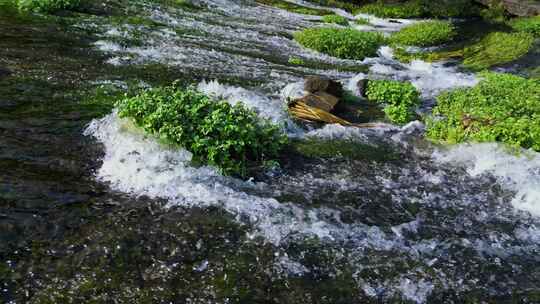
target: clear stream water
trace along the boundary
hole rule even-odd
[[[424,103],[420,111],[429,112],[438,93],[447,89],[475,85],[479,77],[461,69],[456,63],[396,62],[389,47],[381,47],[378,57],[358,61],[337,59],[304,49],[291,39],[295,30],[322,25],[320,17],[297,14],[247,1],[198,1],[199,10],[146,2],[106,2],[108,6],[88,13],[44,18],[19,16],[7,11],[0,15],[0,64],[12,72],[0,77],[0,298],[9,303],[79,303],[93,300],[105,303],[433,303],[540,303],[540,154],[529,151],[517,155],[496,144],[468,144],[451,147],[437,147],[423,140],[423,125],[417,121],[402,127],[386,125],[369,130],[330,125],[317,129],[306,129],[289,119],[284,106],[286,98],[302,94],[302,81],[306,75],[323,75],[338,79],[354,93],[356,81],[365,77],[409,80],[421,91]],[[140,132],[113,110],[90,101],[98,97],[109,101],[124,91],[165,84],[179,78],[195,84],[201,91],[233,103],[241,101],[262,116],[282,125],[292,140],[320,139],[351,142],[360,150],[352,156],[306,157],[294,153],[283,155],[282,168],[246,181],[220,175],[213,167],[192,167],[188,150],[172,150]],[[389,33],[415,20],[401,20],[397,23],[364,15],[375,25],[357,27]],[[308,68],[288,64],[291,55],[306,60]],[[337,13],[352,19],[358,17],[336,9]]]

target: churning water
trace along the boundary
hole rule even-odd
[[[112,65],[130,65],[157,63],[179,67],[210,76],[198,84],[199,90],[230,102],[241,102],[252,108],[261,116],[286,126],[289,136],[296,138],[342,139],[360,143],[370,149],[387,148],[400,156],[396,160],[380,161],[369,158],[345,161],[336,159],[303,164],[300,169],[286,170],[261,181],[244,181],[219,175],[213,167],[191,167],[189,151],[171,150],[139,132],[127,121],[113,113],[92,122],[85,132],[103,144],[105,155],[95,177],[115,189],[134,195],[166,199],[169,205],[198,206],[218,206],[233,215],[236,220],[251,227],[250,235],[260,236],[285,252],[288,246],[315,237],[333,252],[336,263],[349,270],[357,288],[374,299],[390,299],[397,296],[418,303],[425,303],[434,290],[459,294],[482,289],[493,295],[510,295],[517,289],[529,290],[540,284],[538,273],[540,260],[540,155],[527,150],[518,155],[495,144],[469,144],[446,148],[433,147],[422,140],[423,126],[417,121],[401,128],[387,125],[372,129],[361,129],[332,125],[316,130],[304,131],[288,119],[284,106],[286,97],[300,95],[303,76],[313,74],[324,75],[339,79],[354,92],[358,80],[366,77],[409,80],[419,89],[425,102],[423,110],[429,111],[437,94],[446,89],[476,85],[477,77],[449,63],[429,63],[417,60],[405,65],[394,60],[390,47],[381,47],[378,57],[361,61],[341,60],[304,49],[291,39],[293,32],[307,27],[320,26],[319,17],[296,14],[258,4],[224,0],[203,2],[209,9],[191,12],[185,10],[147,5],[143,12],[162,27],[95,25],[102,28],[102,37],[94,46],[110,56],[108,63]],[[315,270],[297,256],[286,256],[281,262],[290,275],[304,275]],[[365,30],[394,31],[414,21],[400,20],[396,23],[361,14],[372,22],[372,26],[358,26]],[[309,68],[292,66],[286,62],[290,55],[322,64]],[[135,32],[144,37],[142,45],[122,47],[117,38],[129,39]],[[249,79],[245,86],[226,85],[227,79]],[[365,73],[351,72],[342,67],[366,65]],[[330,273],[344,271],[337,266],[326,271]],[[337,9],[339,14],[350,18],[357,18]]]
[[[303,95],[303,79],[308,75],[324,75],[338,80],[355,95],[358,81],[365,78],[408,80],[421,91],[423,102],[420,112],[429,112],[438,93],[451,88],[475,85],[479,79],[452,62],[436,63],[413,61],[407,65],[394,60],[391,47],[381,47],[376,57],[359,61],[338,59],[303,48],[292,39],[294,31],[323,25],[321,17],[298,14],[246,0],[193,1],[199,8],[185,8],[162,1],[116,1],[127,16],[77,15],[65,32],[59,24],[41,20],[34,23],[0,14],[0,64],[14,69],[14,76],[0,76],[0,223],[0,235],[0,300],[42,303],[68,298],[76,302],[92,290],[102,293],[91,300],[106,302],[135,302],[146,294],[158,302],[172,302],[169,294],[181,293],[186,303],[261,303],[317,303],[317,294],[322,294],[320,303],[408,303],[475,303],[487,298],[502,302],[534,303],[540,286],[540,154],[529,151],[511,151],[497,144],[471,144],[443,147],[425,141],[423,124],[417,121],[401,127],[380,123],[377,128],[360,129],[331,124],[318,129],[301,127],[289,118],[285,104],[287,98]],[[322,141],[356,147],[349,154],[326,157],[309,157],[284,154],[281,168],[268,171],[247,181],[221,175],[213,167],[192,165],[189,151],[164,146],[113,111],[98,118],[94,108],[81,102],[73,103],[72,86],[102,86],[122,91],[130,89],[134,79],[138,87],[147,87],[170,70],[172,75],[187,76],[200,91],[232,103],[242,102],[261,116],[281,125],[292,140],[309,142]],[[372,24],[358,29],[390,33],[418,20],[388,20],[330,9],[348,19],[365,18]],[[303,59],[303,66],[288,63],[291,57]],[[298,4],[316,8],[321,7],[298,0]]]

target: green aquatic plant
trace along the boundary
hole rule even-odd
[[[23,11],[38,12],[52,12],[65,9],[72,9],[77,7],[81,4],[81,0],[16,0],[15,3],[19,10]]]
[[[471,46],[467,47],[463,50],[464,66],[473,70],[479,70],[486,69],[493,66],[511,62],[518,59],[529,52],[534,43],[534,35],[527,33],[510,33],[496,32],[488,35],[479,42]]]
[[[438,45],[452,40],[456,34],[455,28],[450,22],[444,21],[427,21],[418,23],[405,27],[393,35],[390,39],[391,42],[397,44],[413,46],[419,46],[424,47]]]
[[[364,18],[356,18],[354,22],[359,25],[369,25],[370,23],[368,19]]]
[[[305,63],[303,59],[298,57],[289,57],[288,62],[289,63],[295,65],[304,65]]]
[[[414,110],[421,104],[420,95],[417,89],[409,82],[402,82],[391,80],[369,80],[366,93],[368,100],[386,105],[383,110],[389,119],[393,122],[399,124],[404,124],[414,119],[416,115]]]
[[[515,31],[530,33],[536,36],[540,36],[540,14],[539,16],[524,18],[517,18],[510,21],[508,23]]]
[[[483,79],[475,87],[458,89],[444,93],[437,97],[438,104],[433,111],[434,117],[427,120],[427,136],[435,140],[454,144],[467,141],[484,142],[502,142],[516,147],[531,148],[540,152],[540,81],[536,79],[528,79],[509,74],[487,72],[482,74]]]
[[[328,23],[333,23],[335,24],[347,26],[349,23],[348,19],[342,16],[338,15],[327,15],[322,18],[323,22]]]
[[[192,153],[194,161],[217,166],[223,174],[230,174],[242,176],[246,175],[249,166],[262,166],[265,161],[273,160],[278,154],[287,141],[287,137],[281,132],[280,127],[258,118],[256,114],[239,103],[233,106],[225,101],[216,101],[192,88],[183,89],[175,85],[167,87],[149,89],[134,97],[127,97],[118,101],[117,105],[120,117],[131,117],[136,124],[147,132],[156,136],[168,143],[183,147]]]
[[[378,48],[385,40],[381,34],[373,32],[363,32],[348,28],[347,29],[329,28],[310,28],[299,32],[295,33],[294,37],[296,41],[305,47],[336,57],[346,59],[354,59],[361,60],[366,57],[375,56]]]

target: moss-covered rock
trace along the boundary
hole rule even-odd
[[[496,32],[488,35],[477,43],[469,47],[466,47],[463,51],[464,62],[463,63],[466,67],[475,70],[479,70],[486,69],[490,67],[507,63],[518,59],[529,52],[534,43],[534,35],[527,33],[512,33]]]

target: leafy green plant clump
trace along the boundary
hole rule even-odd
[[[288,63],[295,65],[304,65],[305,63],[303,59],[298,57],[291,57],[288,59]]]
[[[348,19],[342,16],[338,15],[327,15],[323,17],[323,21],[326,23],[332,23],[346,26],[349,24]]]
[[[40,12],[52,12],[65,9],[72,9],[77,7],[81,4],[79,0],[16,0],[16,5],[19,9],[23,11]]]
[[[531,148],[540,152],[540,80],[528,79],[509,74],[491,73],[482,73],[484,79],[475,87],[458,89],[441,94],[437,99],[438,103],[433,113],[443,118],[430,118],[427,124],[428,130],[427,134],[430,138],[451,143],[459,143],[467,141],[486,142],[499,141],[516,147]]]
[[[509,24],[515,31],[530,33],[536,36],[540,36],[540,15],[538,16],[526,18],[517,18],[509,22]]]
[[[427,21],[418,23],[405,27],[391,37],[393,43],[412,46],[421,46],[423,47],[432,46],[447,42],[453,39],[456,34],[455,28],[450,22],[444,21]]]
[[[363,32],[352,29],[322,28],[310,28],[294,34],[295,40],[305,47],[336,57],[346,59],[352,59],[361,60],[366,57],[375,56],[378,48],[382,45],[385,39],[381,34],[372,32]]]
[[[135,123],[149,133],[154,134],[168,143],[186,148],[192,153],[194,161],[217,166],[223,174],[229,174],[245,176],[249,166],[260,166],[276,157],[287,141],[287,137],[281,132],[280,127],[259,119],[256,114],[239,103],[233,106],[225,101],[215,101],[192,88],[183,89],[173,86],[147,90],[134,97],[121,99],[117,104],[120,117],[131,117]]]
[[[421,102],[419,93],[415,87],[409,82],[402,82],[390,80],[369,80],[366,93],[368,100],[377,102],[385,105],[383,110],[392,123],[404,124],[413,120],[416,115],[414,110],[419,106]]]
[[[527,33],[510,33],[496,32],[488,35],[479,42],[463,50],[464,66],[474,70],[480,70],[489,68],[489,67],[506,63],[511,62],[518,59],[529,52],[534,43],[534,35]]]

